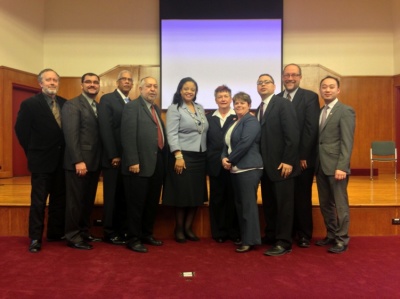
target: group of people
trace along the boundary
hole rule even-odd
[[[69,101],[57,96],[59,76],[53,69],[45,69],[39,73],[38,80],[43,92],[24,101],[21,105],[14,129],[28,159],[32,186],[29,222],[30,252],[41,251],[46,201],[49,195],[49,206],[47,236],[48,241],[66,240],[68,246],[77,249],[93,249],[91,242],[102,241],[90,234],[90,215],[94,203],[99,177],[102,171],[104,192],[103,241],[117,245],[125,245],[132,251],[144,253],[148,251],[147,245],[160,246],[164,243],[153,236],[153,229],[160,197],[163,204],[175,207],[175,241],[181,243],[200,240],[192,228],[198,207],[208,201],[206,174],[209,178],[209,199],[211,232],[213,239],[220,243],[231,240],[237,245],[236,252],[243,253],[262,243],[272,245],[263,253],[272,257],[290,253],[294,238],[299,247],[308,248],[313,237],[311,197],[313,179],[316,174],[321,209],[327,232],[326,238],[315,243],[320,246],[330,245],[329,252],[340,253],[348,249],[349,210],[347,191],[355,122],[354,110],[338,101],[339,79],[328,76],[320,82],[320,93],[326,104],[321,110],[317,93],[299,87],[302,76],[300,66],[291,63],[283,69],[282,76],[285,90],[278,95],[274,95],[276,85],[271,75],[262,73],[257,80],[257,89],[262,101],[255,113],[250,112],[252,100],[248,94],[240,92],[232,96],[231,91],[226,85],[217,87],[214,95],[218,109],[206,114],[202,106],[196,102],[198,84],[193,78],[187,77],[180,81],[166,114],[166,126],[161,118],[161,111],[154,102],[158,95],[158,84],[156,78],[146,77],[139,81],[140,96],[134,101],[128,97],[133,85],[132,73],[125,70],[118,74],[116,91],[102,96],[98,104],[95,100],[100,88],[100,78],[96,74],[86,73],[81,77],[82,94]],[[265,222],[264,237],[261,237],[257,198],[257,192],[260,181]]]

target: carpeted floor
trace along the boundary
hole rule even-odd
[[[82,251],[69,248],[63,243],[44,243],[41,253],[32,254],[27,251],[28,238],[18,237],[0,237],[0,298],[162,298],[400,298],[400,237],[352,237],[348,252],[337,255],[327,253],[325,247],[312,246],[308,249],[301,249],[294,245],[292,253],[279,257],[269,257],[262,255],[267,247],[263,245],[248,253],[239,254],[234,251],[235,247],[231,242],[219,244],[210,239],[203,239],[199,242],[177,243],[172,240],[164,240],[165,244],[161,247],[149,247],[149,252],[145,254],[131,252],[124,247],[101,243],[94,243],[94,249],[90,251]],[[182,277],[182,272],[194,272],[194,278]]]

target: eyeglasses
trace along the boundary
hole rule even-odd
[[[118,79],[121,81],[126,81],[133,82],[133,79],[132,78],[122,77]]]
[[[98,81],[85,80],[84,82],[83,80],[83,83],[88,84],[98,85],[101,83]]]
[[[283,74],[282,77],[287,79],[288,78],[292,77],[295,78],[301,76],[301,74],[297,74],[293,73],[294,74]]]
[[[275,82],[269,80],[265,80],[263,81],[259,81],[258,80],[257,85],[264,85],[265,83],[265,85],[273,83],[272,84]]]

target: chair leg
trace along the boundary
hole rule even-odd
[[[373,180],[373,162],[371,159],[370,164],[370,180]]]
[[[395,162],[395,170],[394,168],[395,174],[395,180],[397,180],[397,159]]]

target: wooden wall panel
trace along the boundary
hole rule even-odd
[[[351,168],[369,168],[369,155],[370,143],[374,140],[395,140],[395,117],[393,95],[393,77],[388,77],[372,76],[370,77],[342,77],[341,82],[341,91],[339,98],[342,102],[351,106],[356,110],[356,128],[353,153],[351,163]],[[378,170],[386,172],[391,168],[389,163],[376,163]]]

